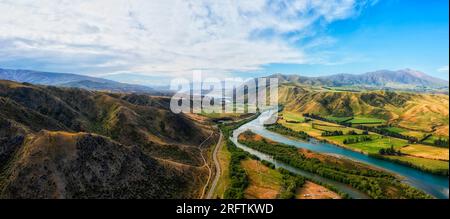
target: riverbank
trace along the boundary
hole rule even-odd
[[[271,132],[266,129],[261,121],[271,117],[277,112],[273,110],[271,111],[264,111],[259,118],[252,121],[246,124],[234,131],[235,136],[247,130],[250,130],[271,140],[300,148],[304,148],[318,153],[327,154],[331,154],[344,157],[353,160],[378,168],[388,171],[401,177],[403,182],[409,185],[419,189],[439,199],[448,199],[449,195],[449,178],[432,174],[417,170],[413,168],[387,161],[374,158],[330,144],[319,142],[315,144],[293,140],[277,133]],[[236,137],[232,139],[238,146],[258,155],[266,160],[278,163],[269,156],[265,155],[239,144]],[[309,174],[303,172],[301,174]],[[293,171],[298,171],[294,169]]]
[[[317,142],[330,144],[368,156],[392,162],[432,174],[448,177],[449,175],[449,164],[448,160],[436,159],[434,157],[428,158],[429,156],[433,155],[434,151],[427,151],[423,149],[420,151],[416,149],[421,145],[411,145],[406,141],[404,140],[381,136],[375,133],[367,132],[367,135],[362,135],[360,130],[349,127],[345,127],[335,124],[334,125],[323,122],[310,119],[309,120],[313,125],[301,121],[296,123],[289,123],[282,116],[276,124],[266,127],[269,130],[283,135],[289,138],[315,144]],[[362,142],[355,144],[344,144],[346,139],[356,138],[360,136],[367,136],[373,140],[366,142]],[[385,150],[385,148],[392,148],[397,152],[395,155],[387,156],[379,154],[379,150]],[[324,131],[336,131],[338,129],[341,135],[323,136]],[[414,147],[416,156],[408,151],[403,152],[407,146]],[[425,154],[430,155],[426,158],[421,158],[417,156]],[[347,132],[359,133],[356,135],[346,135]],[[305,135],[309,136],[307,138],[301,137]],[[279,126],[280,126],[284,127],[282,131]],[[290,129],[290,131],[284,130],[285,129]],[[302,133],[299,138],[299,133]],[[327,128],[326,130],[322,129]]]
[[[358,191],[354,191],[347,186],[343,186],[337,183],[338,186],[334,186],[329,180],[324,180],[311,174],[302,174],[302,172],[293,170],[286,166],[270,163],[260,157],[246,151],[237,145],[231,140],[232,132],[251,121],[252,121],[258,118],[260,114],[250,117],[244,121],[223,123],[220,126],[225,139],[228,139],[223,146],[229,155],[227,167],[223,166],[222,169],[228,170],[229,179],[227,179],[227,185],[220,190],[224,193],[218,197],[224,198],[235,199],[244,198],[252,193],[247,190],[251,183],[249,179],[248,171],[241,167],[243,161],[250,159],[258,162],[282,174],[284,179],[293,178],[287,173],[294,174],[294,176],[302,177],[306,180],[315,184],[321,186],[338,195],[342,198],[358,198],[356,199],[365,198],[363,199],[369,198],[367,195],[359,193]],[[292,180],[282,181],[284,190],[280,194],[279,198],[288,198],[295,197],[296,192],[299,188],[300,184],[294,188],[292,188],[292,184],[288,185],[285,183]],[[255,187],[250,187],[254,189]],[[259,196],[253,195],[255,197]]]
[[[389,157],[373,153],[364,152],[364,151],[353,148],[340,143],[340,142],[328,140],[323,137],[316,136],[316,137],[311,136],[307,139],[303,138],[299,138],[298,135],[290,135],[286,132],[284,130],[280,130],[276,128],[275,129],[273,125],[265,127],[270,131],[283,135],[293,140],[301,141],[305,141],[306,143],[310,143],[314,144],[319,143],[325,143],[334,145],[341,148],[349,150],[368,156],[379,159],[387,160],[388,161],[393,162],[425,172],[437,175],[444,176],[449,176],[449,170],[444,168],[441,169],[437,168],[432,169],[427,167],[423,165],[418,165],[409,161],[403,160],[401,159],[407,157],[407,155],[397,156],[389,156]],[[439,163],[432,166],[442,165],[441,163],[448,163],[447,161],[427,159],[429,163],[434,161]],[[420,157],[409,156],[410,158],[415,160],[422,159]]]
[[[246,146],[265,154],[272,156],[276,160],[280,161],[296,168],[344,183],[367,194],[372,198],[379,199],[417,199],[432,198],[423,192],[402,183],[389,173],[382,171],[375,170],[365,165],[345,159],[340,159],[330,156],[311,152],[307,152],[300,150],[296,147],[278,143],[265,138],[250,131],[244,131],[238,138],[238,142]]]

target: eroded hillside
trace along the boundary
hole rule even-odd
[[[198,197],[209,171],[205,168],[199,145],[212,134],[210,128],[181,114],[172,114],[168,108],[169,99],[162,97],[152,97],[144,95],[93,92],[80,89],[71,89],[29,85],[0,80],[0,138],[1,196],[9,198],[25,198],[29,197],[52,198],[171,198]]]

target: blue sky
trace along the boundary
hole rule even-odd
[[[412,68],[448,80],[449,41],[448,0],[329,0],[325,1],[307,0],[235,0],[225,1],[203,0],[103,0],[56,2],[52,0],[31,1],[30,0],[0,1],[0,68],[30,69],[43,71],[66,72],[119,79],[126,82],[142,83],[160,79],[164,81],[172,77],[189,77],[193,70],[202,70],[206,76],[227,77],[235,76],[246,77],[259,76],[277,73],[296,74],[315,76],[339,73],[361,73],[383,69],[394,70]],[[139,74],[144,79],[139,81]]]
[[[424,1],[420,0],[381,0],[374,5],[362,11],[359,15],[349,19],[335,22],[326,27],[323,32],[336,40],[332,45],[324,46],[324,50],[329,51],[332,58],[337,63],[306,64],[302,65],[294,64],[287,65],[281,64],[270,64],[264,68],[268,72],[299,73],[312,76],[334,73],[360,73],[382,69],[394,70],[408,68],[419,70],[440,78],[448,79],[449,41],[449,1],[443,0]]]

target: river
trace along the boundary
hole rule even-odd
[[[262,159],[273,163],[278,167],[282,167],[296,173],[315,180],[332,185],[341,191],[346,193],[355,198],[367,198],[367,196],[360,192],[341,183],[336,182],[286,165],[275,161],[269,156],[249,148],[237,142],[237,138],[240,134],[248,130],[279,143],[283,143],[289,145],[310,150],[315,152],[328,154],[343,157],[383,169],[399,176],[403,182],[423,191],[439,199],[449,199],[449,178],[444,176],[440,176],[424,172],[413,168],[387,161],[375,158],[347,149],[331,144],[319,142],[314,140],[307,142],[306,141],[294,140],[285,136],[269,131],[264,126],[264,122],[275,115],[277,111],[273,110],[269,110],[264,112],[257,118],[245,124],[234,131],[231,140],[240,148]]]

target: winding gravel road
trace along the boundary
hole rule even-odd
[[[217,157],[218,153],[220,150],[222,146],[223,135],[221,131],[220,132],[220,136],[215,148],[213,152],[213,160],[216,168],[216,173],[213,181],[206,197],[206,199],[213,199],[213,195],[220,177],[221,175],[221,169],[219,161]]]

